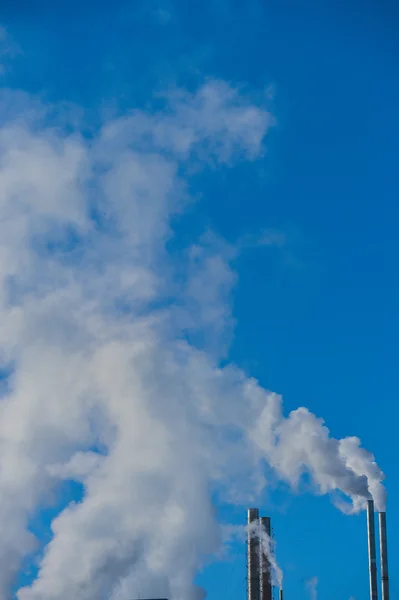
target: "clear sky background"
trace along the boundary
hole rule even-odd
[[[392,0],[341,1],[337,0],[211,0],[111,2],[3,0],[0,10],[0,20],[16,46],[4,49],[2,86],[41,95],[46,101],[71,103],[82,108],[88,128],[131,107],[145,107],[157,91],[175,85],[193,88],[205,78],[221,78],[261,95],[267,88],[276,126],[268,137],[265,157],[221,173],[217,170],[191,178],[192,193],[202,198],[180,226],[183,237],[209,227],[231,242],[263,230],[284,232],[284,251],[260,247],[241,252],[234,265],[239,277],[234,296],[235,334],[229,357],[264,386],[283,395],[287,412],[302,404],[323,418],[334,436],[358,435],[387,475],[391,597],[399,599],[399,499],[397,434],[399,417],[397,365],[399,326],[398,312],[399,134],[399,9]],[[260,503],[261,511],[271,516],[277,543],[277,557],[284,571],[285,599],[310,597],[305,581],[317,576],[319,598],[326,600],[368,597],[368,576],[365,514],[351,517],[340,514],[327,497],[293,496],[278,488]],[[232,544],[231,556],[206,568],[197,578],[212,600],[237,600],[245,597],[245,544]],[[228,523],[244,523],[244,509],[218,505],[221,521]],[[49,515],[43,512],[42,527],[47,528]]]

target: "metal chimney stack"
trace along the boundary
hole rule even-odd
[[[247,560],[248,564],[247,587],[247,596],[248,600],[260,600],[260,583],[259,560],[260,553],[259,552],[259,510],[256,508],[252,508],[248,510],[248,551]]]
[[[369,569],[370,583],[370,600],[378,600],[377,581],[376,555],[375,538],[374,511],[374,504],[373,500],[368,500],[367,509],[368,542]]]
[[[260,540],[261,540],[260,553],[260,596],[261,600],[272,600],[271,564],[268,555],[268,548],[266,545],[266,541],[263,536],[265,532],[270,540],[271,534],[271,526],[270,517],[261,517],[260,521],[260,525],[262,533]]]
[[[379,526],[380,548],[381,571],[382,585],[382,600],[389,600],[389,588],[388,567],[387,544],[386,521],[386,512],[379,512]]]

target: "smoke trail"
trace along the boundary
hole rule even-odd
[[[114,600],[143,595],[195,600],[203,594],[191,582],[205,557],[219,552],[222,536],[211,505],[214,493],[242,505],[263,492],[265,459],[280,478],[299,490],[302,473],[309,473],[316,493],[342,492],[348,497],[350,510],[359,510],[371,492],[380,510],[383,504],[382,474],[371,455],[362,449],[358,438],[333,439],[323,422],[302,407],[284,417],[281,398],[263,388],[234,365],[223,363],[234,325],[230,297],[236,278],[230,262],[236,250],[212,234],[172,247],[173,225],[189,203],[190,174],[193,170],[232,166],[237,160],[251,160],[262,154],[263,139],[273,121],[267,111],[222,82],[212,81],[193,94],[180,93],[170,100],[167,109],[154,113],[137,111],[108,123],[88,140],[20,97],[19,104],[26,102],[25,110],[2,123],[0,131],[0,352],[3,377],[0,428],[0,519],[3,527],[0,542],[0,600],[7,599],[23,558],[38,549],[29,521],[53,500],[63,481],[79,483],[83,498],[62,508],[52,522],[52,539],[38,556],[39,571],[34,583],[19,590],[18,600],[89,600],[106,596]]]
[[[318,418],[303,407],[294,410],[285,419],[282,413],[281,398],[271,394],[268,404],[263,410],[251,436],[265,454],[270,465],[275,468],[281,477],[297,488],[304,472],[308,472],[320,493],[327,493],[338,490],[352,500],[350,504],[341,500],[336,502],[339,508],[345,512],[355,512],[365,508],[367,498],[373,496],[380,510],[385,506],[385,490],[381,483],[384,476],[376,463],[372,454],[362,448],[360,440],[354,437],[337,440],[331,437],[330,433],[323,420]]]

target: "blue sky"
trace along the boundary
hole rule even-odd
[[[206,78],[228,81],[256,99],[269,90],[267,104],[277,123],[266,137],[266,154],[257,160],[239,162],[232,169],[216,168],[190,176],[190,194],[200,199],[176,226],[182,241],[210,228],[233,245],[243,237],[266,231],[282,232],[284,249],[255,244],[240,251],[232,262],[239,279],[233,294],[236,326],[228,358],[267,388],[282,394],[287,412],[303,405],[324,418],[334,438],[357,434],[386,474],[390,509],[398,504],[396,432],[398,419],[396,361],[399,322],[397,312],[399,289],[396,275],[399,172],[397,166],[399,131],[398,10],[391,1],[363,3],[301,0],[174,2],[77,2],[23,1],[4,4],[0,18],[16,51],[3,53],[3,86],[41,96],[47,104],[66,103],[80,108],[83,135],[96,130],[104,120],[124,115],[129,108],[146,108],[156,101],[156,92],[177,86],[194,91]],[[346,517],[333,507],[328,497],[288,494],[286,488],[279,488],[259,502],[263,512],[271,515],[277,541],[278,558],[285,574],[285,597],[307,598],[305,581],[317,575],[320,598],[364,598],[368,591],[365,515]],[[232,558],[207,567],[197,579],[211,599],[235,600],[245,595],[245,547],[237,541],[232,548]],[[399,520],[393,509],[388,516],[392,597],[398,596]],[[218,508],[222,522],[241,524],[245,518],[242,508],[220,503]]]

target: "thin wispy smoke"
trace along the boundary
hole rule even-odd
[[[276,586],[280,589],[283,589],[283,574],[282,570],[277,561],[276,554],[276,542],[271,538],[263,527],[261,527],[260,535],[262,551],[264,552],[270,564],[271,568],[272,580],[272,584]]]
[[[318,577],[315,576],[306,581],[306,586],[308,590],[310,598],[310,600],[317,600],[318,594],[318,584],[319,582]]]
[[[10,62],[14,59],[21,53],[20,49],[12,38],[7,29],[0,25],[0,76],[4,75],[10,67]]]
[[[247,526],[247,531],[253,536],[260,540],[261,550],[267,558],[271,568],[271,576],[272,584],[280,589],[283,589],[283,572],[277,561],[276,554],[276,542],[268,534],[265,528],[259,522],[255,521]]]
[[[234,325],[230,296],[237,277],[231,263],[235,249],[210,233],[183,246],[173,241],[173,224],[189,203],[189,176],[194,170],[233,166],[236,161],[253,160],[262,155],[264,139],[274,121],[268,112],[222,81],[210,81],[195,93],[177,92],[159,113],[138,111],[106,123],[101,131],[87,139],[55,117],[55,107],[39,107],[25,95],[0,102],[8,107],[0,132],[0,354],[3,377],[0,428],[0,600],[7,600],[24,558],[35,555],[40,569],[33,583],[17,591],[18,600],[122,600],[140,595],[196,600],[203,594],[192,582],[204,559],[219,552],[222,539],[211,501],[215,494],[242,504],[263,493],[265,459],[280,478],[299,490],[302,473],[309,473],[315,493],[341,492],[348,498],[344,509],[360,510],[371,493],[380,509],[384,501],[381,471],[357,438],[333,439],[323,422],[303,407],[284,416],[281,399],[223,360]],[[76,482],[82,490],[81,499],[60,508],[51,525],[51,540],[43,550],[31,532],[32,519],[53,502],[64,481]]]

